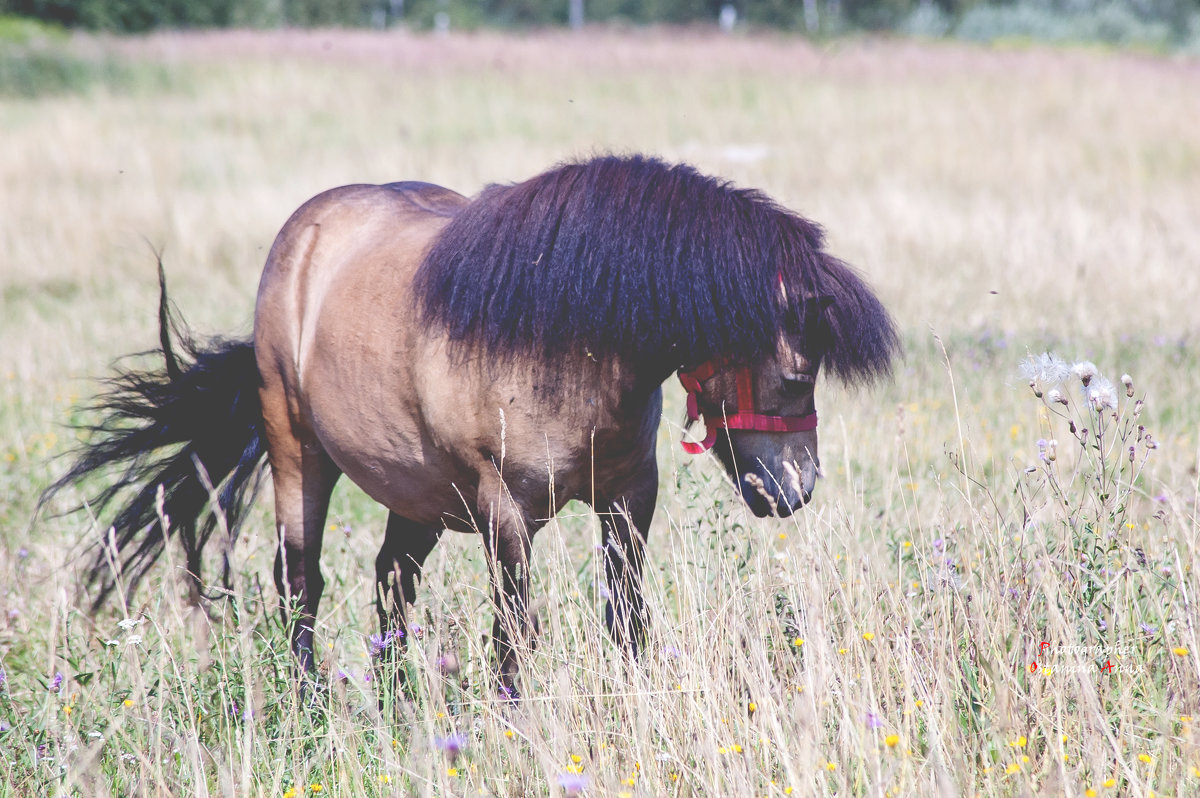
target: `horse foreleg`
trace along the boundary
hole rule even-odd
[[[409,631],[406,619],[407,605],[415,602],[416,583],[420,576],[424,562],[439,540],[443,529],[418,523],[391,512],[388,518],[384,541],[376,561],[376,599],[381,631],[381,646],[390,647],[393,641],[403,644]]]
[[[488,562],[496,614],[493,626],[493,641],[498,669],[500,691],[508,698],[518,698],[516,683],[519,666],[518,651],[532,642],[531,632],[533,628],[529,604],[529,562],[533,531],[528,524],[528,515],[519,507],[500,480],[500,478],[482,480],[478,497],[478,519],[484,539],[484,548]]]
[[[645,607],[642,576],[645,557],[645,546],[656,502],[657,488],[657,469],[650,469],[649,475],[612,499],[606,499],[599,508],[604,534],[605,577],[610,595],[606,607],[606,625],[613,638],[636,657],[644,646],[648,623]]]
[[[274,484],[278,541],[274,575],[281,602],[281,610],[285,626],[291,623],[291,648],[303,673],[314,670],[314,631],[315,619],[324,584],[319,564],[323,531],[330,495],[340,473],[327,454],[314,443],[304,443],[290,436],[283,440],[269,438],[269,453]]]

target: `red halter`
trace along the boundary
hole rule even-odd
[[[737,413],[714,418],[705,418],[707,433],[705,439],[699,443],[681,441],[683,448],[688,454],[699,454],[711,448],[715,443],[718,430],[722,428],[771,432],[798,432],[816,429],[818,420],[816,412],[797,417],[768,416],[755,413],[753,397],[753,379],[749,368],[744,367],[737,369]],[[709,361],[687,372],[681,371],[677,374],[687,394],[687,411],[689,423],[701,419],[698,397],[703,391],[702,382],[715,375],[720,365],[717,361]]]

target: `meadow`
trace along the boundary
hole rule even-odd
[[[95,79],[33,96],[0,97],[0,795],[392,796],[1187,795],[1200,791],[1200,613],[1198,494],[1200,233],[1200,61],[1126,53],[848,39],[816,46],[801,39],[662,31],[428,36],[338,31],[164,35],[124,40],[74,38],[55,46],[98,69]],[[832,251],[859,267],[897,319],[907,349],[892,381],[862,392],[820,382],[822,476],[811,506],[788,520],[756,520],[740,503],[714,460],[681,452],[682,392],[669,384],[660,441],[662,488],[649,551],[650,650],[631,665],[604,632],[597,519],[571,504],[536,538],[533,576],[542,636],[521,671],[527,697],[514,707],[491,692],[489,589],[478,539],[449,535],[430,558],[411,618],[422,628],[404,660],[409,687],[394,694],[372,660],[374,562],[386,513],[344,480],[335,493],[322,566],[328,583],[317,629],[322,698],[307,706],[298,695],[271,576],[274,536],[268,487],[233,549],[233,593],[191,608],[174,548],[141,590],[92,614],[79,572],[106,519],[58,514],[83,496],[64,496],[35,521],[36,497],[62,470],[86,401],[117,357],[157,346],[155,251],[161,252],[176,305],[199,334],[248,334],[259,271],[277,228],[304,199],[333,185],[419,178],[469,193],[599,151],[656,153],[761,189],[826,227]],[[1044,352],[1095,364],[1114,390],[1045,368],[1020,368]]]

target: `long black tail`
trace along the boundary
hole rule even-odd
[[[199,591],[201,552],[223,518],[231,543],[261,482],[265,449],[261,406],[258,394],[259,378],[252,341],[219,339],[198,342],[171,315],[160,261],[160,351],[164,367],[142,371],[122,368],[106,382],[110,389],[97,397],[89,409],[100,414],[99,422],[83,427],[89,434],[69,471],[42,494],[39,507],[60,490],[116,468],[124,468],[118,479],[92,497],[86,505],[102,519],[111,505],[119,507],[98,544],[89,570],[88,587],[100,586],[93,603],[100,605],[120,583],[130,592],[162,553],[168,536],[179,534],[195,591]],[[213,507],[211,488],[215,489],[217,507]],[[184,356],[178,357],[172,336]],[[169,519],[165,529],[160,516]],[[226,556],[225,579],[229,576]]]

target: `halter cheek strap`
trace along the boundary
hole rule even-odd
[[[721,428],[770,432],[798,432],[816,429],[818,420],[816,412],[796,417],[772,416],[755,413],[753,379],[749,368],[744,367],[737,369],[737,413],[722,416],[715,418],[705,417],[706,437],[699,443],[682,441],[682,447],[688,454],[699,454],[711,448],[715,443],[718,432]],[[699,406],[699,395],[703,393],[702,382],[713,376],[718,370],[718,362],[709,361],[688,372],[680,371],[678,376],[687,394],[687,412],[689,423],[699,420],[702,416]]]

